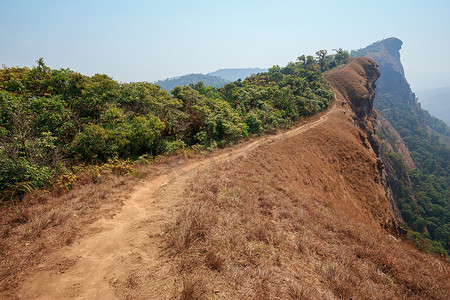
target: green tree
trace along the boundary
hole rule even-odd
[[[327,50],[320,50],[316,52],[317,61],[322,72],[326,71],[327,65]]]

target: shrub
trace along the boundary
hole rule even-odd
[[[114,154],[113,145],[108,145],[109,139],[109,135],[107,130],[100,126],[95,124],[88,124],[82,132],[76,135],[71,145],[71,149],[81,160],[93,162],[94,161],[99,161],[106,160],[106,158],[110,157]]]

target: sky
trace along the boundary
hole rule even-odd
[[[0,0],[0,65],[33,67],[41,56],[50,68],[68,68],[86,75],[106,74],[121,82],[140,81],[153,81],[191,73],[207,73],[222,68],[270,67],[274,65],[285,65],[302,54],[313,55],[317,50],[341,48],[349,50],[362,48],[376,41],[390,37],[397,37],[403,41],[401,57],[407,79],[415,91],[450,86],[450,56],[447,52],[450,47],[450,1],[446,0],[388,0],[367,1],[359,0],[323,1],[281,0],[274,1],[256,0],[208,0],[123,1],[109,0]]]

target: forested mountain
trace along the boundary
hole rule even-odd
[[[379,65],[381,76],[377,82],[376,96],[374,105],[378,112],[389,124],[379,122],[379,136],[383,142],[381,154],[389,177],[389,186],[393,193],[402,217],[408,225],[410,237],[422,248],[439,252],[448,251],[450,246],[450,149],[443,143],[438,134],[445,138],[449,136],[449,130],[445,123],[431,116],[421,108],[406,79],[400,59],[400,51],[403,42],[396,38],[389,38],[373,44],[363,49],[352,51],[351,55],[355,57],[366,56],[376,61]],[[404,140],[415,166],[407,162],[405,155],[399,151],[400,145]],[[397,131],[401,139],[397,138],[389,129],[390,125]]]
[[[208,73],[207,75],[216,76],[220,77],[226,80],[233,81],[235,81],[239,79],[243,80],[253,74],[264,73],[262,72],[267,72],[267,69],[255,68],[229,68],[225,69],[220,69],[216,71]]]
[[[202,81],[204,85],[208,87],[209,86],[217,88],[221,88],[226,84],[232,82],[217,76],[200,74],[189,74],[183,76],[171,78],[166,79],[155,82],[155,84],[160,86],[161,88],[167,90],[169,93],[175,86],[183,86],[193,84],[195,84]]]

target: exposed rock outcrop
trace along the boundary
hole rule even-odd
[[[365,48],[356,51],[352,51],[352,56],[357,57],[366,57],[372,59],[379,65],[380,77],[377,81],[377,86],[375,90],[376,96],[373,103],[375,108],[379,110],[381,99],[387,97],[392,98],[399,102],[420,117],[422,114],[420,106],[417,102],[415,97],[405,76],[403,67],[400,58],[400,52],[403,42],[396,38],[389,38],[374,43]],[[384,147],[379,147],[379,157],[382,159],[385,170],[383,176],[386,193],[391,201],[393,210],[396,216],[401,219],[401,215],[396,203],[395,198],[400,195],[400,184],[391,161],[388,156],[390,152],[398,154],[401,160],[410,168],[416,168],[408,148],[401,137],[388,120],[380,116],[379,120],[375,123],[375,127],[378,132],[382,132],[385,137],[383,140]],[[403,180],[411,185],[410,180],[406,172]]]
[[[380,76],[377,63],[368,58],[361,57],[355,59],[343,68],[331,71],[324,76],[326,80],[330,82],[332,87],[337,95],[337,101],[344,109],[347,104],[351,110],[343,112],[350,116],[352,122],[361,129],[360,138],[362,142],[367,148],[371,148],[377,157],[377,166],[380,178],[380,183],[384,186],[386,198],[389,202],[393,213],[397,218],[401,218],[391,189],[389,185],[389,180],[384,170],[385,166],[380,157],[380,143],[376,133],[376,124],[377,114],[374,108],[375,91],[376,85],[375,83]],[[390,216],[386,216],[385,226],[396,232],[401,231],[397,219]]]
[[[367,139],[375,153],[379,156],[379,142],[375,134],[375,125],[377,114],[373,107],[373,103],[375,96],[375,83],[380,75],[377,64],[372,60],[365,58],[357,58],[344,68],[326,74],[325,77],[328,81],[332,82],[342,96],[349,101],[349,105],[354,113],[352,117],[357,125],[367,134]]]
[[[352,56],[359,57],[366,57],[371,59],[379,65],[380,77],[377,83],[377,87],[376,91],[379,96],[383,91],[387,91],[395,97],[401,99],[407,103],[415,106],[415,96],[412,92],[405,76],[403,67],[400,58],[400,50],[403,43],[402,41],[396,38],[388,38],[373,44],[363,49],[352,52]],[[375,108],[376,106],[378,97],[375,97]]]

